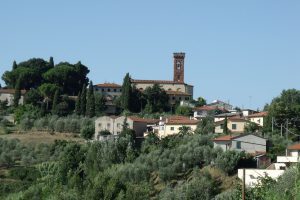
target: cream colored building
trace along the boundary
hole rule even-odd
[[[13,102],[15,91],[14,89],[0,89],[0,101],[7,101],[7,106],[9,106],[13,105]],[[19,104],[22,105],[23,105],[24,101],[24,96],[26,92],[26,90],[21,90],[21,96],[19,100]]]
[[[265,118],[268,114],[267,112],[260,112],[258,113],[257,113],[250,115],[247,117],[250,121],[255,123],[262,127],[263,127]]]
[[[159,123],[159,127],[158,136],[161,138],[171,135],[175,135],[180,133],[182,127],[189,127],[190,131],[190,132],[194,132],[196,130],[198,122],[200,121],[196,120],[181,116],[175,116],[167,118],[166,118],[160,121]]]
[[[129,117],[122,116],[118,117],[114,116],[102,116],[104,117],[100,117],[95,120],[95,134],[94,139],[96,140],[100,140],[101,136],[100,134],[101,132],[106,130],[110,132],[113,136],[116,136],[120,134],[123,128],[124,123],[126,118],[126,121],[128,128],[134,130],[136,135],[136,137],[143,137],[144,134],[147,130],[147,121],[141,118],[131,116]]]
[[[228,118],[227,120],[227,124],[228,130],[232,133],[244,133],[245,129],[245,126],[250,122],[242,118],[236,118],[232,117],[234,118]],[[215,133],[223,133],[223,127],[225,126],[224,122],[226,121],[224,120],[219,121],[215,122]]]

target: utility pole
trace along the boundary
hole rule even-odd
[[[246,197],[245,192],[245,169],[243,169],[243,177],[242,190],[242,200],[245,200],[245,195]]]

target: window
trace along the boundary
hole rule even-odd
[[[232,130],[236,130],[237,129],[237,125],[236,124],[232,124]]]
[[[109,88],[106,90],[109,92],[112,90]]]
[[[120,89],[120,92],[122,92],[122,89]]]
[[[175,97],[172,97],[173,100],[175,100]]]
[[[107,123],[107,129],[110,129],[110,123]]]
[[[189,100],[189,97],[185,97],[185,100]]]
[[[103,93],[105,91],[103,87],[102,90]]]
[[[117,128],[120,128],[121,126],[121,124],[119,123],[117,123]]]
[[[114,93],[115,92],[118,90],[114,89]]]
[[[98,125],[99,129],[102,125],[100,122]]]
[[[179,97],[179,100],[181,100],[181,97]]]
[[[173,131],[174,131],[174,127],[170,127],[170,130]]]
[[[236,146],[237,149],[241,149],[241,141],[237,141]]]
[[[180,60],[179,62],[178,60],[176,64],[177,66],[177,70],[180,70],[181,66]]]

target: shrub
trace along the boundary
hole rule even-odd
[[[88,126],[82,127],[80,132],[81,136],[82,137],[87,140],[91,139],[93,136],[95,132],[95,127],[90,125]]]

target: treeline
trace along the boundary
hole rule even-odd
[[[39,164],[35,162],[31,166],[39,172],[38,178],[25,187],[16,187],[8,193],[0,193],[6,195],[8,199],[123,199],[165,199],[185,197],[188,199],[211,199],[222,192],[222,180],[217,179],[208,171],[203,169],[206,165],[223,171],[226,175],[234,172],[236,168],[252,162],[251,157],[247,158],[244,153],[235,152],[225,153],[220,149],[214,149],[209,136],[183,134],[176,136],[171,136],[161,140],[157,138],[154,134],[149,136],[140,146],[135,140],[133,131],[124,128],[118,139],[104,142],[96,142],[84,144],[68,143],[64,142],[56,143],[48,149],[45,149],[45,157],[54,158],[47,160],[42,159]],[[34,157],[37,155],[42,158],[44,157],[34,151],[30,154]],[[0,186],[2,189],[7,185],[14,184],[10,182]],[[7,149],[6,152],[12,152]]]

